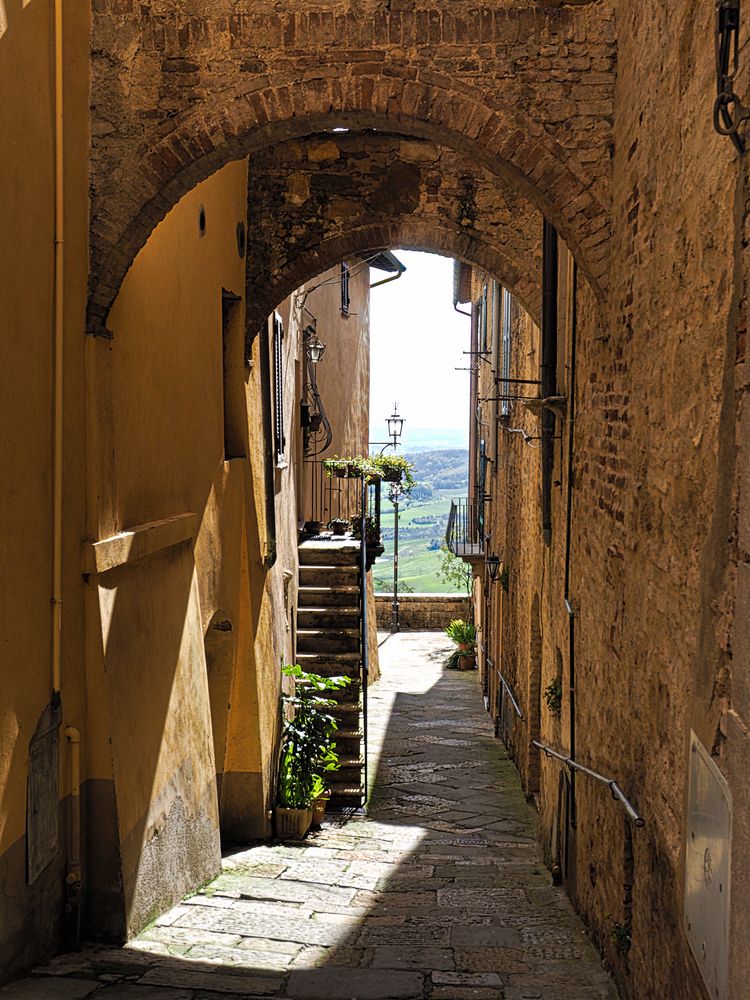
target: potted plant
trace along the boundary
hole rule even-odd
[[[368,456],[340,457],[336,456],[332,459],[324,459],[322,465],[328,478],[335,476],[342,478],[358,478],[364,475],[370,483],[383,477],[374,459]]]
[[[365,515],[365,533],[368,546],[376,546],[380,544],[381,538],[379,524],[369,515]],[[351,520],[351,528],[352,536],[356,539],[361,539],[361,513],[357,512]]]
[[[344,536],[349,528],[349,520],[342,518],[334,518],[329,522],[329,526],[335,536]]]
[[[351,679],[341,676],[328,677],[306,672],[298,664],[283,667],[283,673],[295,681],[294,694],[283,694],[283,704],[290,712],[284,723],[279,771],[277,802],[274,812],[277,838],[282,839],[303,839],[312,822],[314,793],[323,794],[322,773],[338,768],[334,737],[337,726],[335,718],[329,712],[334,703],[325,693],[345,687]]]
[[[319,826],[323,823],[327,804],[332,794],[323,774],[316,774],[312,792],[312,826]],[[325,773],[339,770],[339,758],[335,749],[330,746],[318,762],[320,771]]]
[[[402,494],[408,496],[415,485],[413,474],[415,465],[402,456],[389,454],[385,455],[372,456],[369,461],[379,472],[383,480],[403,484]]]
[[[475,668],[476,636],[476,628],[474,624],[460,619],[453,619],[445,630],[446,635],[457,645],[456,655],[458,670],[470,670]]]

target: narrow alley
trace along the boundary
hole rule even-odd
[[[441,633],[405,633],[381,637],[382,678],[370,694],[371,803],[367,816],[334,817],[298,846],[286,843],[225,852],[222,875],[161,917],[124,949],[95,948],[61,956],[24,980],[0,990],[2,1000],[206,1000],[292,997],[307,1000],[376,1000],[417,998],[455,1000],[614,1000],[618,995],[562,888],[552,887],[535,838],[534,813],[524,800],[515,771],[484,714],[477,674],[445,670],[449,646]]]

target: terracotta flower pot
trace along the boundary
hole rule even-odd
[[[458,651],[462,654],[459,658],[459,670],[466,671],[475,669],[476,658],[474,649],[469,643],[458,643]]]
[[[324,794],[315,799],[312,804],[312,826],[320,826],[324,821],[327,803],[330,797],[330,793],[324,793]]]
[[[299,809],[276,806],[274,810],[276,837],[281,840],[303,840],[312,822],[313,812],[312,808]]]

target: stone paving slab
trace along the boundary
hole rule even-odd
[[[261,844],[229,853],[218,879],[160,918],[125,949],[90,947],[78,955],[60,956],[25,980],[0,990],[0,1000],[271,1000],[616,1000],[617,993],[562,889],[552,886],[535,839],[534,814],[523,798],[514,770],[485,715],[476,674],[445,671],[441,664],[449,652],[441,635],[405,633],[391,638],[381,649],[382,681],[371,689],[371,800],[367,816],[332,817],[302,844]]]

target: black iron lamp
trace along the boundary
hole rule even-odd
[[[317,335],[315,317],[303,330],[303,340],[307,378],[303,387],[300,409],[300,422],[304,433],[303,442],[305,457],[316,455],[329,448],[333,436],[318,389],[316,369],[321,360],[327,346],[321,342]]]
[[[388,434],[391,439],[395,450],[403,430],[404,419],[398,414],[398,406],[395,402],[393,414],[387,418]]]
[[[498,555],[487,555],[485,562],[490,579],[493,583],[497,580],[499,571],[500,559]]]
[[[308,360],[314,365],[318,364],[321,360],[326,349],[326,345],[321,342],[318,337],[314,327],[308,326],[305,330],[305,348]]]

